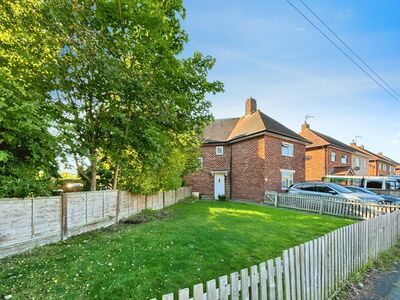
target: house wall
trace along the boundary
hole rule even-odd
[[[263,136],[237,142],[232,144],[232,199],[262,200],[264,196],[264,183],[265,177],[264,172],[266,151],[265,137]]]
[[[396,168],[396,175],[400,175],[400,165],[397,165]]]
[[[306,163],[305,180],[308,181],[312,181],[321,180],[326,174],[326,158],[325,154],[326,148],[322,148],[312,149],[307,149],[306,152]]]
[[[294,176],[294,182],[301,182],[305,180],[305,170],[306,166],[305,159],[305,145],[291,141],[276,137],[266,136],[265,137],[266,160],[265,161],[265,190],[276,191],[281,192],[281,169],[295,171]],[[286,142],[294,145],[294,157],[282,156],[282,142]]]
[[[351,167],[352,163],[352,153],[347,151],[342,150],[334,147],[329,146],[327,149],[327,168],[326,173],[329,173],[332,168],[337,167]],[[332,151],[336,153],[336,161],[334,162],[331,161],[331,155]],[[341,162],[342,155],[347,155],[347,160],[346,164]]]
[[[356,176],[368,176],[369,174],[369,160],[368,156],[362,155],[355,153],[352,156],[352,167],[354,172]],[[358,158],[360,159],[360,163],[359,170],[355,170],[356,166],[356,158]],[[365,163],[366,161],[366,165]]]
[[[209,197],[213,197],[214,193],[214,177],[210,171],[219,171],[224,170],[228,171],[228,176],[225,176],[225,191],[228,196],[230,193],[230,172],[229,168],[230,164],[230,145],[217,145],[224,147],[224,151],[223,155],[216,155],[216,145],[202,145],[200,150],[203,161],[203,168],[185,177],[185,181],[188,185],[192,187],[193,191],[198,192],[202,195]]]

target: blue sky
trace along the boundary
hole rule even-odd
[[[356,136],[363,136],[359,141],[372,151],[381,152],[400,162],[400,104],[388,95],[348,60],[284,0],[255,0],[251,1],[225,0],[184,0],[187,15],[183,25],[190,39],[184,54],[189,55],[196,50],[216,58],[217,62],[209,77],[222,81],[225,86],[225,93],[209,97],[213,104],[212,111],[216,118],[239,116],[244,113],[244,100],[250,96],[257,99],[259,109],[297,132],[307,113],[316,117],[308,121],[314,129],[348,143]],[[400,6],[398,0],[345,0],[325,1],[303,0],[343,39],[400,94]],[[298,0],[291,0],[300,7]]]

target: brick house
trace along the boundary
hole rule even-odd
[[[369,156],[369,176],[387,176],[396,174],[396,168],[397,162],[387,157],[381,152],[376,154],[368,150],[362,145],[358,146],[354,143],[350,143],[351,147]]]
[[[355,175],[354,171],[352,167],[353,155],[355,151],[352,147],[333,138],[324,134],[318,132],[311,129],[309,124],[303,123],[301,130],[300,135],[313,143],[306,146],[306,180],[309,181],[320,180],[327,175]]]
[[[395,174],[398,175],[400,175],[400,164],[397,164],[395,168],[396,168]]]
[[[204,139],[200,149],[201,153],[199,170],[189,175],[185,179],[194,191],[200,192],[201,196],[217,198],[220,194],[232,199],[263,200],[265,190],[281,191],[295,181],[304,181],[305,175],[305,147],[309,141],[258,110],[255,98],[248,98],[245,104],[245,115],[239,118],[222,119],[216,120],[206,127],[204,133]]]

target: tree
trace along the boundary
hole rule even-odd
[[[51,111],[45,100],[49,87],[45,79],[47,75],[46,65],[53,60],[56,52],[54,43],[50,43],[48,36],[42,29],[39,23],[41,15],[41,2],[33,0],[21,1],[15,0],[0,3],[0,197],[24,197],[30,195],[41,195],[49,193],[52,182],[51,178],[57,175],[57,164],[56,160],[57,146],[55,138],[50,133],[49,129],[51,125]]]
[[[116,188],[120,170],[125,174],[133,170],[140,170],[149,176],[167,164],[171,157],[179,135],[191,132],[194,139],[211,117],[209,111],[210,103],[204,99],[206,94],[222,91],[222,84],[218,82],[207,82],[207,74],[216,61],[212,58],[203,56],[199,53],[188,59],[179,59],[188,35],[180,28],[180,19],[185,16],[181,0],[153,0],[71,1],[48,1],[47,12],[46,29],[51,32],[61,50],[52,68],[54,72],[53,82],[55,89],[51,101],[58,107],[57,130],[67,152],[74,157],[80,175],[89,183],[91,191],[96,189],[96,181],[99,162],[103,155],[112,162],[114,171],[113,187]],[[84,171],[84,164],[88,165],[90,177]]]

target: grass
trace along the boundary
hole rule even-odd
[[[79,299],[86,298],[117,299],[121,298],[142,299],[157,297],[169,292],[177,292],[178,288],[190,287],[194,284],[206,281],[279,256],[282,250],[320,236],[337,228],[353,223],[353,220],[304,213],[276,208],[228,202],[199,201],[190,200],[167,208],[173,212],[164,219],[141,224],[120,224],[112,227],[81,235],[59,243],[34,249],[31,253],[17,255],[0,261],[0,299],[7,295],[12,295],[12,299],[33,298],[41,298],[52,299],[56,298]]]

